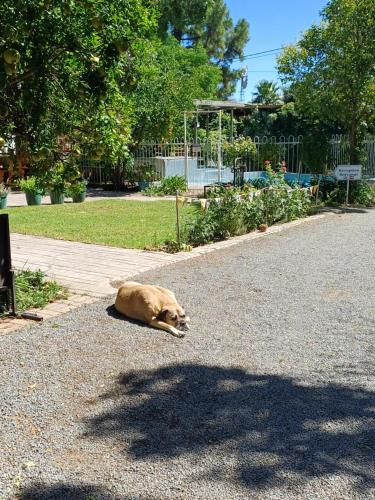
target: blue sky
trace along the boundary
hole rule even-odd
[[[319,22],[319,13],[329,0],[266,0],[259,2],[248,0],[225,0],[235,22],[241,17],[247,19],[250,24],[250,41],[245,50],[245,55],[277,48],[297,41],[302,33],[315,22]],[[250,101],[257,82],[262,79],[277,81],[277,71],[275,70],[276,56],[271,54],[270,56],[249,60],[243,63],[248,66],[249,74],[249,82],[244,101]],[[239,99],[239,91],[235,97]]]

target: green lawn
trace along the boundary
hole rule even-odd
[[[91,243],[127,248],[143,248],[147,245],[157,245],[168,239],[176,239],[175,205],[174,201],[141,202],[137,201],[110,200],[89,202],[81,204],[70,204],[46,206],[12,208],[2,211],[10,215],[10,224],[12,232],[50,237],[52,238]],[[184,207],[182,211],[184,219],[193,211],[188,207]]]

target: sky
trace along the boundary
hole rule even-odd
[[[275,49],[296,42],[307,28],[315,22],[319,22],[320,18],[319,13],[329,0],[266,0],[262,2],[249,0],[225,0],[235,22],[240,18],[245,18],[250,23],[250,40],[245,49],[245,55]],[[276,55],[271,55],[237,63],[237,67],[248,66],[249,75],[248,86],[245,96],[245,102],[250,101],[256,85],[262,78],[278,82],[278,76],[275,68],[276,62]],[[234,97],[239,100],[239,85],[238,92]]]

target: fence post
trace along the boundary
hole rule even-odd
[[[222,158],[222,110],[220,110],[219,113],[219,127],[218,146],[218,183],[221,183],[221,178]]]
[[[188,154],[187,133],[187,113],[185,110],[184,115],[184,174],[186,183],[188,188],[189,188],[189,177],[188,158]]]

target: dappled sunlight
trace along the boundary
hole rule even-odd
[[[86,438],[94,439],[111,438],[122,443],[124,453],[136,460],[155,459],[171,459],[193,453],[197,456],[211,450],[214,454],[216,447],[225,448],[225,453],[235,461],[234,473],[226,480],[239,482],[247,487],[266,488],[287,482],[298,483],[317,477],[338,474],[346,475],[355,483],[357,488],[366,489],[373,485],[373,408],[375,404],[375,393],[361,389],[354,389],[336,384],[308,386],[290,378],[270,375],[254,375],[241,369],[193,364],[177,364],[154,370],[122,373],[112,390],[102,395],[107,405],[104,411],[86,421],[87,427]],[[218,470],[206,470],[205,477],[215,480]],[[223,469],[219,475],[222,481],[226,473]]]

